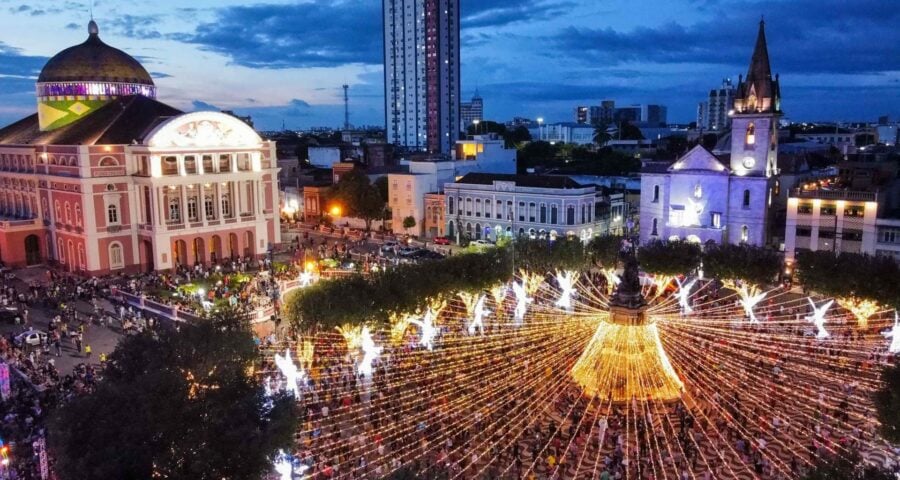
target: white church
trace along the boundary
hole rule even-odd
[[[641,174],[640,239],[642,243],[654,240],[684,240],[703,243],[745,243],[762,246],[767,242],[767,216],[777,184],[778,119],[782,116],[778,78],[771,75],[763,22],[760,23],[758,36],[746,79],[741,78],[735,96],[732,118],[730,163],[726,165],[699,144],[666,169],[659,171],[645,169]]]

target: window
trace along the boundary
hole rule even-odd
[[[122,245],[118,242],[112,242],[109,247],[109,263],[111,269],[119,269],[124,267],[124,262],[123,258]]]
[[[844,209],[844,215],[848,217],[864,217],[864,207],[860,206],[850,206]]]
[[[652,223],[651,235],[654,236],[658,236],[658,228],[657,230],[658,224],[658,220],[657,218],[653,218]]]
[[[115,225],[119,223],[119,216],[118,209],[117,205],[109,205],[107,208],[107,220],[109,225]]]
[[[798,227],[796,230],[796,236],[799,237],[811,237],[811,228],[809,227]]]
[[[721,213],[717,212],[713,212],[709,215],[711,215],[711,221],[710,223],[713,228],[721,228]]]
[[[659,185],[654,185],[653,194],[653,198],[652,202],[654,203],[658,203],[659,201],[660,188]]]
[[[536,204],[534,203],[529,203],[529,221],[531,222],[535,222],[536,220],[536,212],[537,214],[536,208]]]
[[[586,214],[586,209],[585,205],[582,205],[581,208],[581,224],[583,224],[587,223]]]
[[[502,219],[502,207],[503,203],[501,200],[497,200],[496,202],[495,215],[496,219]]]
[[[835,216],[836,214],[836,209],[835,205],[822,205],[820,210],[820,214],[823,216]]]
[[[551,205],[550,216],[550,224],[558,224],[558,209],[557,205]]]
[[[743,195],[742,205],[744,209],[748,209],[750,206],[750,190],[748,189],[749,190],[744,190]]]
[[[452,197],[448,197],[448,214],[453,215],[454,213],[454,198]]]
[[[751,146],[755,144],[755,126],[752,122],[748,124],[746,134],[746,138],[745,143],[747,146]]]
[[[169,199],[169,205],[168,203],[169,211],[169,220],[172,222],[181,222],[180,209],[180,202],[177,198]]]
[[[221,209],[223,217],[228,217],[232,216],[231,209],[230,195],[226,193],[222,195],[222,202]]]
[[[482,203],[481,199],[476,199],[475,202],[475,216],[477,217],[481,217],[482,215]]]
[[[540,207],[539,218],[540,223],[546,223],[547,221],[547,211],[546,204],[541,203]]]
[[[512,221],[514,217],[514,213],[513,202],[511,201],[507,201],[507,220]]]
[[[813,210],[812,204],[805,203],[803,204],[798,204],[797,211],[798,214],[803,215],[807,215],[812,214],[812,210]]]
[[[80,203],[76,203],[75,206],[75,220],[76,226],[82,226],[82,217]]]
[[[467,198],[465,199],[466,211],[466,216],[472,216],[472,200],[471,198]]]
[[[887,229],[882,231],[880,237],[880,241],[884,243],[897,243],[897,239],[900,238],[900,231],[891,229]]]
[[[831,239],[835,238],[835,230],[831,229],[820,229],[819,234],[819,238],[822,239]]]
[[[855,229],[844,229],[841,235],[842,239],[846,241],[862,241],[863,234],[861,230]]]
[[[747,225],[743,225],[741,228],[741,242],[748,242],[749,240],[749,229]]]
[[[188,198],[187,206],[188,216],[188,220],[194,221],[198,219],[198,214],[197,201],[196,197],[192,196]]]
[[[525,220],[525,203],[523,202],[519,202],[518,207],[518,220],[524,222]]]
[[[219,155],[219,172],[231,172],[231,163],[229,155]]]
[[[71,206],[70,204],[67,200],[64,205],[65,219],[65,223],[67,224],[71,224]]]
[[[215,218],[215,207],[214,200],[212,195],[206,195],[204,199],[204,207],[206,219],[210,220]]]
[[[571,205],[567,207],[566,219],[567,225],[574,225],[575,223],[575,207]]]

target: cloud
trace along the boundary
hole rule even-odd
[[[163,36],[155,27],[162,20],[162,15],[153,15],[137,16],[125,14],[117,15],[104,22],[101,28],[107,28],[113,32],[130,38],[145,39],[157,39]]]
[[[163,72],[159,72],[153,71],[155,72],[149,72],[152,78],[157,79],[170,78],[173,76],[171,75]]]
[[[383,59],[381,2],[349,0],[313,0],[306,3],[285,5],[267,4],[228,7],[218,10],[214,21],[199,25],[193,34],[171,36],[174,39],[199,45],[202,49],[229,56],[234,63],[245,66],[261,68],[330,67],[348,64],[381,64]]]
[[[470,28],[498,27],[518,23],[524,23],[551,18],[578,7],[576,3],[569,1],[525,0],[512,1],[508,0],[461,0],[461,28]]]
[[[877,0],[862,0],[851,2],[840,0],[796,0],[789,2],[766,0],[741,9],[707,7],[714,12],[705,20],[689,25],[673,22],[655,26],[644,26],[625,31],[606,28],[569,27],[548,37],[551,44],[561,53],[588,63],[620,64],[632,62],[720,64],[747,66],[759,21],[758,12],[764,12],[768,20],[766,32],[772,65],[775,72],[826,73],[870,73],[897,69],[897,64],[885,62],[886,58],[900,58],[900,10],[890,3]]]
[[[36,76],[46,63],[48,57],[33,56],[23,55],[19,49],[9,46],[0,41],[0,76],[8,76],[32,78]]]

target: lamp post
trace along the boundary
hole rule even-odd
[[[538,116],[537,121],[539,125],[539,140],[542,141],[544,140],[542,125],[544,121],[543,117],[539,117]]]
[[[475,135],[477,135],[479,134],[479,130],[480,120],[474,118],[473,123],[475,127]]]

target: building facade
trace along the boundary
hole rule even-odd
[[[731,118],[730,113],[733,108],[736,90],[732,83],[731,79],[723,79],[722,86],[716,89],[710,90],[706,104],[706,115],[704,123],[700,123],[700,119],[698,117],[698,128],[715,131],[722,131],[731,127]]]
[[[601,216],[597,214],[601,207],[602,199],[595,186],[583,186],[566,176],[510,175],[471,173],[455,182],[444,185],[446,230],[446,235],[456,241],[465,234],[470,240],[484,239],[495,241],[504,236],[525,235],[536,237],[576,236],[586,241],[595,236],[606,232],[607,226],[601,222]]]
[[[145,83],[123,84],[123,80],[143,81],[146,71],[131,57],[100,42],[98,26],[91,21],[88,42],[65,50],[48,62],[38,81],[38,113],[0,129],[0,182],[4,187],[0,196],[0,260],[11,266],[26,266],[52,261],[69,271],[97,274],[171,269],[177,265],[220,262],[227,258],[263,256],[271,245],[280,241],[275,143],[262,140],[251,127],[230,115],[212,112],[183,113],[155,100],[155,88]],[[47,87],[56,83],[71,89],[58,92]],[[75,117],[60,117],[62,108],[75,113]]]
[[[383,4],[385,97],[386,129],[388,142],[398,146],[435,153],[448,153],[457,139],[460,125],[460,23],[459,0],[385,0]]]
[[[794,262],[798,251],[822,251],[875,254],[876,250],[878,201],[876,193],[844,189],[800,188],[791,191],[788,201],[785,231],[785,260],[789,265]]]
[[[699,145],[664,170],[650,169],[643,171],[641,180],[640,241],[679,239],[698,242],[766,244],[768,240],[767,221],[777,174],[777,122],[781,115],[778,82],[771,76],[763,23],[761,22],[747,77],[739,83],[734,103],[732,127],[730,165],[726,166],[715,156]]]

